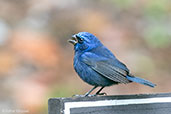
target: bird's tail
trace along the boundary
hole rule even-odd
[[[127,75],[126,78],[131,81],[134,82],[142,84],[147,86],[154,87],[157,85],[152,83],[152,82],[145,80],[141,78],[130,75]]]

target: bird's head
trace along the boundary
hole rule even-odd
[[[100,41],[99,41],[97,37],[90,33],[86,32],[80,32],[72,36],[72,38],[68,40],[68,41],[74,45],[75,52],[76,51],[88,51],[92,49],[102,45]]]

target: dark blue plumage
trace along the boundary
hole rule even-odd
[[[90,33],[86,32],[80,32],[80,33],[73,35],[72,39],[71,39],[68,41],[74,45],[75,54],[74,59],[74,68],[76,72],[77,72],[81,79],[89,84],[94,86],[95,87],[85,94],[85,96],[88,96],[95,88],[100,86],[102,88],[95,94],[100,94],[100,91],[106,86],[110,86],[115,84],[122,83],[126,84],[131,82],[135,82],[146,85],[152,87],[153,87],[156,85],[148,81],[134,76],[129,73],[129,69],[126,66],[126,65],[119,61],[110,50],[109,50],[99,41],[97,37]]]

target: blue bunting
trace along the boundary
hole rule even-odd
[[[69,42],[73,44],[74,46],[75,53],[74,60],[74,68],[82,80],[89,84],[94,86],[95,87],[88,92],[83,96],[87,96],[97,87],[101,87],[101,89],[94,95],[99,95],[104,94],[99,92],[104,88],[104,87],[109,86],[116,84],[122,83],[126,84],[132,82],[143,84],[148,86],[153,87],[156,85],[148,81],[134,76],[129,73],[129,69],[126,66],[126,65],[119,61],[110,50],[107,49],[100,41],[97,37],[90,33],[86,32],[80,32],[80,33],[73,35]]]

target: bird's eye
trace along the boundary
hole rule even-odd
[[[84,39],[76,35],[76,39],[77,38],[79,43],[83,43]]]

